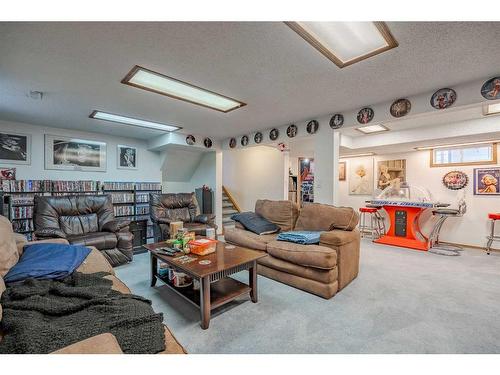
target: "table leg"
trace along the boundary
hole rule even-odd
[[[209,325],[211,312],[210,297],[210,276],[205,277],[201,278],[200,293],[200,303],[201,321],[201,325],[202,329],[208,329]]]
[[[253,264],[251,268],[249,268],[249,285],[251,289],[250,292],[251,301],[254,303],[258,303],[257,284],[257,266],[256,262],[253,262]]]
[[[156,279],[157,269],[157,262],[158,264],[156,257],[152,254],[154,253],[150,253],[151,269],[151,287],[153,287],[156,285],[157,277]]]

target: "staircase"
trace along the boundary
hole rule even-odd
[[[240,208],[228,190],[223,186],[222,201],[222,223],[224,231],[229,228],[234,228],[235,222],[230,218],[233,214],[241,212]]]

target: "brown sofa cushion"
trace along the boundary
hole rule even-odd
[[[267,252],[274,257],[300,265],[310,267],[325,269],[333,269],[337,264],[337,254],[335,250],[325,246],[313,245],[302,245],[294,243],[282,241],[272,241],[267,244]]]
[[[15,239],[13,233],[12,226],[8,219],[3,216],[0,216],[0,277],[4,277],[13,266],[18,262],[19,258],[19,254],[17,248]]]
[[[0,300],[3,293],[6,289],[6,287],[4,281],[2,277],[0,277]],[[0,323],[2,319],[2,312],[3,314],[2,306],[0,303]]]
[[[65,347],[54,352],[51,354],[123,354],[123,353],[116,338],[113,334],[109,333],[105,333],[103,334],[97,335]]]
[[[359,234],[358,230],[347,231],[335,229],[335,230],[324,232],[321,233],[320,238],[320,245],[324,244],[330,246],[341,246],[357,240],[359,238]]]
[[[244,229],[236,228],[225,229],[224,236],[226,242],[248,248],[257,250],[266,251],[266,245],[270,242],[276,240],[277,234],[259,235]]]
[[[113,268],[100,251],[95,248],[91,247],[91,251],[84,261],[75,271],[87,274],[99,272],[107,272],[113,275],[115,274]]]
[[[282,231],[289,231],[293,229],[299,213],[299,209],[296,203],[289,201],[256,200],[255,209],[255,213],[278,225]]]
[[[329,231],[333,229],[347,230],[348,231],[353,230],[356,226],[360,217],[352,207],[337,207],[329,205],[316,203],[304,205],[301,211],[295,226],[295,230],[299,231],[303,230],[318,231]]]

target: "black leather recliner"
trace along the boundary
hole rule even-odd
[[[132,261],[133,257],[132,234],[129,230],[130,221],[119,221],[115,219],[113,207],[110,195],[73,195],[56,197],[42,196],[35,196],[33,217],[36,239],[57,238],[64,238],[74,245],[93,246],[102,252],[113,267]]]
[[[199,214],[200,210],[194,193],[170,193],[164,194],[154,193],[150,193],[150,215],[154,225],[155,240],[158,242],[170,238],[170,222],[183,221],[183,227],[190,231],[194,232],[198,235],[206,235],[206,228],[212,228],[217,229],[215,222],[215,215]]]

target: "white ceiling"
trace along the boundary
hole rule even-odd
[[[500,23],[422,23],[388,23],[400,47],[340,70],[281,22],[199,23],[137,23],[0,23],[0,119],[148,139],[160,133],[152,131],[87,119],[92,110],[98,109],[181,126],[184,132],[207,135],[219,139],[317,117],[366,105],[383,102],[498,74]],[[247,106],[226,114],[123,85],[119,82],[135,64],[140,65],[245,102]],[[25,96],[31,89],[45,92],[43,101],[35,101]]]

